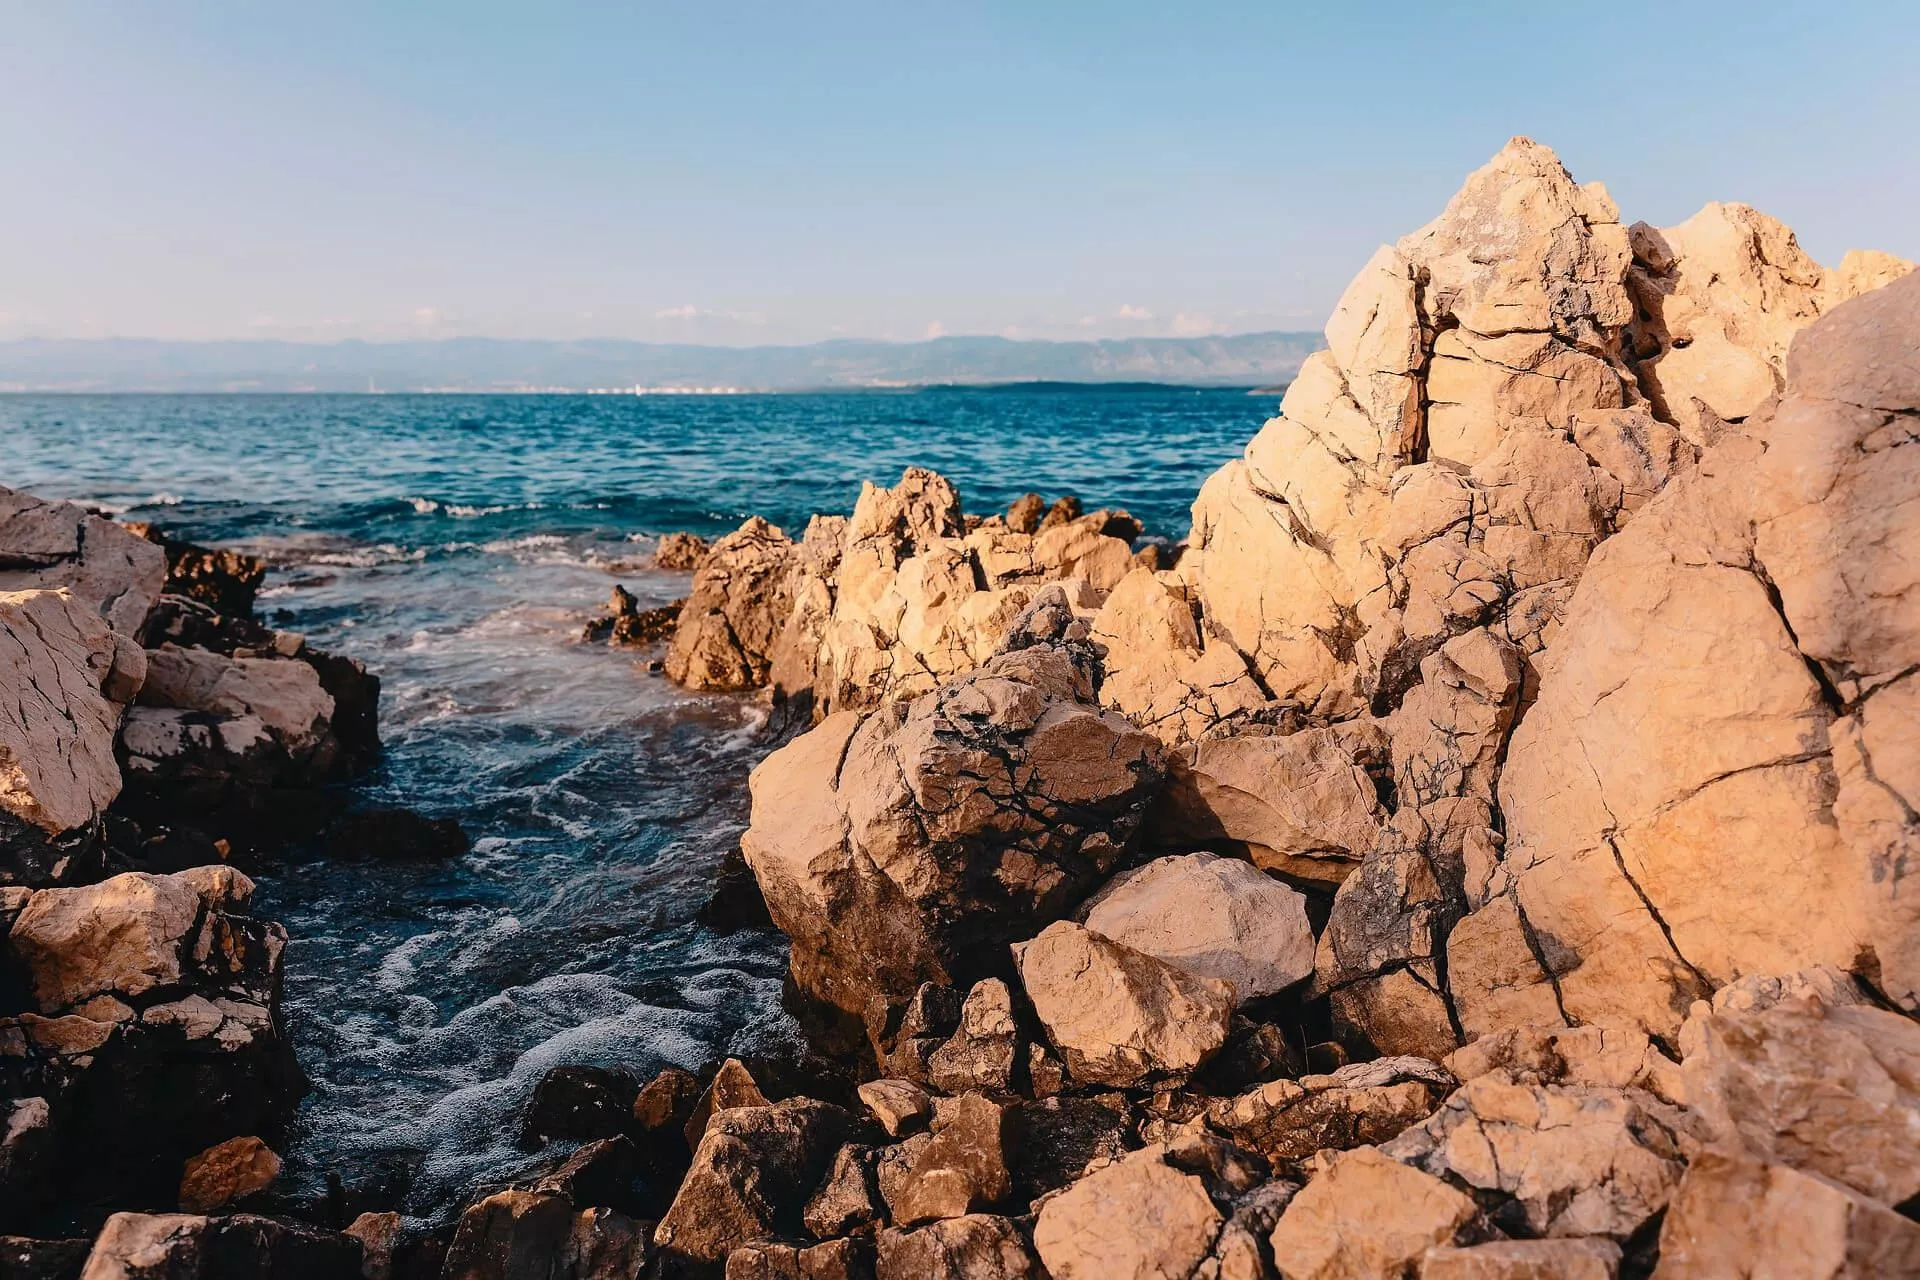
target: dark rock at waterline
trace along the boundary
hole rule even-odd
[[[361,1280],[362,1249],[357,1239],[300,1223],[244,1214],[221,1217],[167,1214],[116,1213],[108,1220],[94,1244],[86,1269],[89,1274],[138,1280],[248,1280],[271,1277],[275,1280]]]
[[[433,860],[457,857],[467,852],[472,842],[457,820],[450,818],[428,818],[410,809],[369,809],[343,817],[327,833],[326,851],[329,856],[343,859],[366,858],[383,861]]]
[[[550,1171],[536,1179],[529,1190],[563,1195],[575,1206],[606,1206],[630,1213],[642,1212],[642,1193],[636,1181],[640,1168],[635,1143],[626,1135],[590,1142],[578,1148]]]
[[[5,811],[0,811],[0,886],[47,887],[96,879],[103,865],[105,847],[100,826],[91,825],[53,836]]]
[[[202,602],[221,613],[245,618],[252,616],[256,595],[268,569],[264,559],[232,551],[208,548],[177,538],[147,523],[130,522],[124,527],[164,549],[167,565],[165,591]]]
[[[91,1241],[84,1239],[35,1239],[23,1237],[0,1237],[0,1276],[8,1280],[77,1280],[91,1248]]]
[[[670,638],[686,600],[676,600],[666,605],[642,610],[636,598],[617,583],[612,590],[607,607],[608,613],[591,618],[583,630],[582,639],[589,642],[605,641],[613,645],[640,646],[658,643]]]
[[[515,1280],[554,1275],[572,1234],[574,1218],[572,1206],[564,1196],[555,1193],[511,1190],[491,1195],[468,1208],[462,1216],[446,1254],[441,1274],[443,1280]]]
[[[711,894],[697,914],[698,921],[721,934],[728,934],[744,929],[771,929],[773,923],[758,882],[737,845],[724,855]]]
[[[524,1116],[520,1139],[522,1147],[534,1149],[556,1140],[593,1140],[621,1135],[632,1125],[634,1103],[640,1088],[632,1075],[622,1070],[589,1066],[563,1065],[549,1070],[538,1083]]]

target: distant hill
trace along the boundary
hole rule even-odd
[[[1324,344],[1317,333],[1271,332],[1204,338],[1148,338],[1074,342],[1012,340],[995,337],[945,337],[911,344],[846,339],[801,346],[722,347],[642,343],[622,340],[537,341],[472,338],[383,343],[352,341],[325,344],[266,341],[188,342],[137,339],[0,341],[0,391],[307,392],[685,390],[694,388],[761,391],[1024,382],[1142,382],[1245,387],[1289,381],[1306,356]]]

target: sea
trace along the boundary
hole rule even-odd
[[[295,849],[260,868],[256,909],[289,929],[285,1008],[310,1089],[286,1153],[285,1185],[312,1190],[335,1178],[359,1199],[397,1201],[410,1216],[443,1220],[470,1191],[553,1155],[520,1150],[517,1117],[541,1074],[561,1063],[624,1067],[643,1079],[668,1064],[694,1069],[725,1054],[777,1053],[799,1034],[780,1006],[784,941],[772,931],[713,932],[696,919],[720,862],[747,824],[746,774],[767,748],[759,699],[685,692],[647,669],[648,653],[581,642],[581,628],[619,582],[648,607],[686,594],[689,577],[649,567],[657,537],[678,529],[718,536],[756,513],[797,534],[813,512],[849,512],[864,480],[889,485],[907,465],[930,466],[954,480],[968,512],[993,512],[1028,490],[1132,511],[1154,536],[1182,537],[1200,481],[1243,447],[1277,401],[1241,390],[1033,386],[814,394],[683,396],[0,395],[0,482],[265,557],[271,566],[259,609],[269,623],[365,661],[381,676],[384,758],[375,773],[343,790],[341,806],[405,806],[458,819],[474,841],[470,854],[444,863],[336,861]]]

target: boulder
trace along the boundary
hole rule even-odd
[[[1003,979],[989,978],[976,983],[962,1004],[959,1027],[951,1038],[928,1058],[929,1082],[937,1089],[948,1094],[960,1094],[972,1089],[1004,1092],[1010,1089],[1020,1046],[1013,1014],[1011,994]]]
[[[962,983],[1006,973],[1004,946],[1066,912],[1121,857],[1161,776],[1158,745],[1120,717],[1094,707],[1085,656],[1066,637],[999,654],[974,672],[908,703],[894,703],[865,718],[839,713],[761,762],[752,775],[753,819],[741,842],[775,921],[790,938],[793,982],[804,995],[853,1021],[864,1017],[870,1000],[900,1006],[925,982]]]
[[[1892,514],[1920,464],[1891,446],[1900,410],[1920,406],[1920,382],[1911,355],[1920,339],[1920,281],[1910,277],[1838,308],[1795,340],[1785,395],[1711,449],[1696,471],[1673,482],[1597,553],[1573,598],[1542,676],[1538,700],[1512,738],[1500,786],[1508,843],[1492,885],[1511,885],[1520,939],[1531,937],[1557,1012],[1576,1021],[1630,1023],[1671,1038],[1692,1000],[1744,975],[1859,964],[1887,994],[1911,1009],[1920,997],[1920,902],[1895,871],[1915,839],[1903,753],[1887,726],[1904,720],[1912,684],[1897,677],[1920,658],[1920,616],[1913,612],[1914,529]],[[1491,976],[1516,969],[1479,961],[1453,967],[1479,979],[1457,995],[1464,1007],[1494,999]]]
[[[883,1219],[886,1214],[873,1177],[871,1148],[847,1143],[836,1155],[825,1180],[807,1203],[802,1217],[807,1230],[819,1239],[826,1240],[848,1235]]]
[[[1121,875],[1102,890],[1082,917],[1089,931],[1166,962],[1194,976],[1215,978],[1229,983],[1238,1002],[1274,995],[1312,975],[1315,943],[1303,896],[1245,862],[1206,853],[1161,858]]]
[[[690,594],[680,613],[665,661],[668,677],[692,689],[734,691],[755,688],[766,682],[773,661],[775,645],[794,607],[788,576],[794,545],[778,528],[755,516],[714,544],[694,576]]]
[[[1621,1259],[1620,1247],[1607,1239],[1562,1239],[1499,1241],[1463,1248],[1442,1246],[1429,1250],[1420,1263],[1420,1280],[1615,1280]]]
[[[931,1140],[918,1150],[902,1194],[889,1202],[895,1226],[909,1227],[937,1219],[957,1218],[993,1208],[1008,1197],[1012,1187],[1008,1161],[1008,1136],[1004,1106],[976,1092],[957,1097],[936,1121]]]
[[[1253,863],[1315,888],[1335,888],[1376,843],[1387,815],[1374,777],[1390,768],[1390,736],[1378,721],[1359,720],[1285,734],[1246,733],[1206,740],[1171,755],[1168,787],[1150,818],[1152,836],[1162,844],[1232,841],[1245,845]]]
[[[772,1239],[798,1230],[807,1200],[823,1179],[833,1159],[853,1132],[854,1118],[838,1107],[801,1098],[766,1106],[733,1108],[714,1113],[694,1154],[692,1166],[653,1237],[660,1253],[684,1263],[718,1268],[739,1245]]]
[[[0,591],[0,741],[0,884],[47,885],[69,874],[122,785],[112,746],[125,706],[140,689],[146,666],[144,655],[73,595],[62,590]]]
[[[559,1274],[565,1280],[640,1280],[650,1258],[649,1225],[612,1208],[596,1207],[581,1210],[575,1214],[571,1233],[562,1256]]]
[[[701,1093],[685,1123],[685,1136],[688,1149],[696,1150],[712,1116],[730,1108],[766,1106],[769,1101],[746,1066],[735,1057],[723,1061],[705,1090]]]
[[[1431,1247],[1451,1244],[1470,1234],[1477,1216],[1474,1201],[1441,1180],[1389,1158],[1368,1146],[1337,1156],[1291,1200],[1270,1237],[1275,1264],[1287,1280],[1403,1280]]]
[[[560,1261],[573,1235],[574,1213],[564,1196],[511,1189],[488,1196],[467,1208],[460,1218],[440,1273],[443,1280],[543,1280],[560,1276]]]
[[[1660,1233],[1660,1262],[1654,1273],[1661,1280],[1698,1280],[1730,1276],[1819,1277],[1823,1280],[1863,1280],[1920,1273],[1920,1226],[1884,1205],[1820,1177],[1742,1156],[1709,1151],[1694,1159],[1673,1198]]]
[[[70,503],[47,501],[16,490],[0,488],[0,594],[66,588],[75,600],[123,636],[134,637],[162,591],[167,575],[167,558],[164,550],[124,527]]]
[[[873,1273],[872,1241],[862,1238],[839,1240],[808,1246],[775,1243],[748,1245],[735,1250],[727,1259],[725,1274],[726,1280],[871,1280]]]
[[[925,1090],[910,1081],[887,1079],[865,1082],[858,1086],[857,1095],[889,1138],[899,1138],[924,1125],[931,1113],[931,1102]]]
[[[1079,925],[1061,920],[1013,949],[1025,989],[1037,1015],[1075,1080],[1127,1087],[1183,1077],[1203,1065],[1225,1043],[1234,999],[1233,986],[1221,979],[1195,975],[1142,952],[1108,940]]]
[[[1112,590],[1091,622],[1091,637],[1103,660],[1102,703],[1119,711],[1169,745],[1186,744],[1249,719],[1269,701],[1248,670],[1245,658],[1225,642],[1211,638],[1199,627],[1192,589],[1177,572],[1159,572],[1143,566],[1131,569]]]
[[[1323,1149],[1341,1150],[1384,1143],[1431,1115],[1453,1084],[1453,1077],[1435,1064],[1418,1058],[1393,1058],[1342,1067],[1331,1074],[1271,1081],[1237,1097],[1214,1100],[1207,1109],[1211,1124],[1239,1144],[1275,1163],[1303,1160]]]
[[[522,1119],[520,1142],[525,1148],[537,1148],[555,1140],[590,1141],[623,1133],[630,1123],[638,1088],[632,1076],[622,1070],[570,1064],[553,1067],[539,1079]]]
[[[217,1217],[177,1214],[120,1213],[110,1215],[96,1239],[80,1274],[81,1280],[212,1280],[216,1277],[271,1276],[278,1280],[361,1280],[362,1251],[357,1239],[299,1223],[251,1215]],[[449,1279],[466,1274],[448,1272]]]
[[[1045,1274],[1015,1224],[1004,1217],[976,1214],[934,1222],[914,1230],[888,1229],[879,1233],[876,1280],[1042,1280]]]
[[[187,1160],[181,1178],[179,1202],[183,1212],[204,1214],[227,1207],[265,1190],[278,1177],[281,1167],[281,1158],[256,1136],[242,1136],[216,1145]]]
[[[1624,1243],[1664,1209],[1685,1169],[1680,1136],[1662,1120],[1652,1100],[1631,1091],[1586,1086],[1521,1084],[1497,1072],[1469,1081],[1430,1117],[1381,1147],[1383,1153],[1459,1185],[1513,1199],[1512,1210],[1493,1213],[1495,1223],[1524,1236],[1606,1236]]]
[[[1052,1280],[1185,1280],[1208,1255],[1224,1223],[1200,1178],[1167,1165],[1164,1149],[1148,1148],[1086,1176],[1044,1203],[1034,1225],[1034,1245]]]
[[[1717,1011],[1702,1004],[1690,1017],[1681,1032],[1685,1097],[1719,1146],[1840,1183],[1884,1204],[1898,1205],[1920,1195],[1920,1024],[1894,1013],[1861,1004],[1828,1007],[1815,1000],[1791,1000],[1752,1012]]]
[[[360,1213],[344,1230],[344,1234],[360,1242],[362,1253],[362,1280],[397,1280],[396,1264],[399,1260],[405,1238],[403,1218],[397,1211]]]

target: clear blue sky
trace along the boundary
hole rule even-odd
[[[1553,145],[1581,180],[1604,180],[1629,218],[1672,223],[1710,199],[1743,200],[1785,219],[1822,261],[1863,245],[1920,257],[1920,3],[1699,2],[1363,3],[803,3],[570,4],[0,1],[0,335],[181,337],[611,336],[734,343],[953,332],[1055,337],[1316,327],[1367,253],[1433,216],[1462,177],[1517,132]]]

